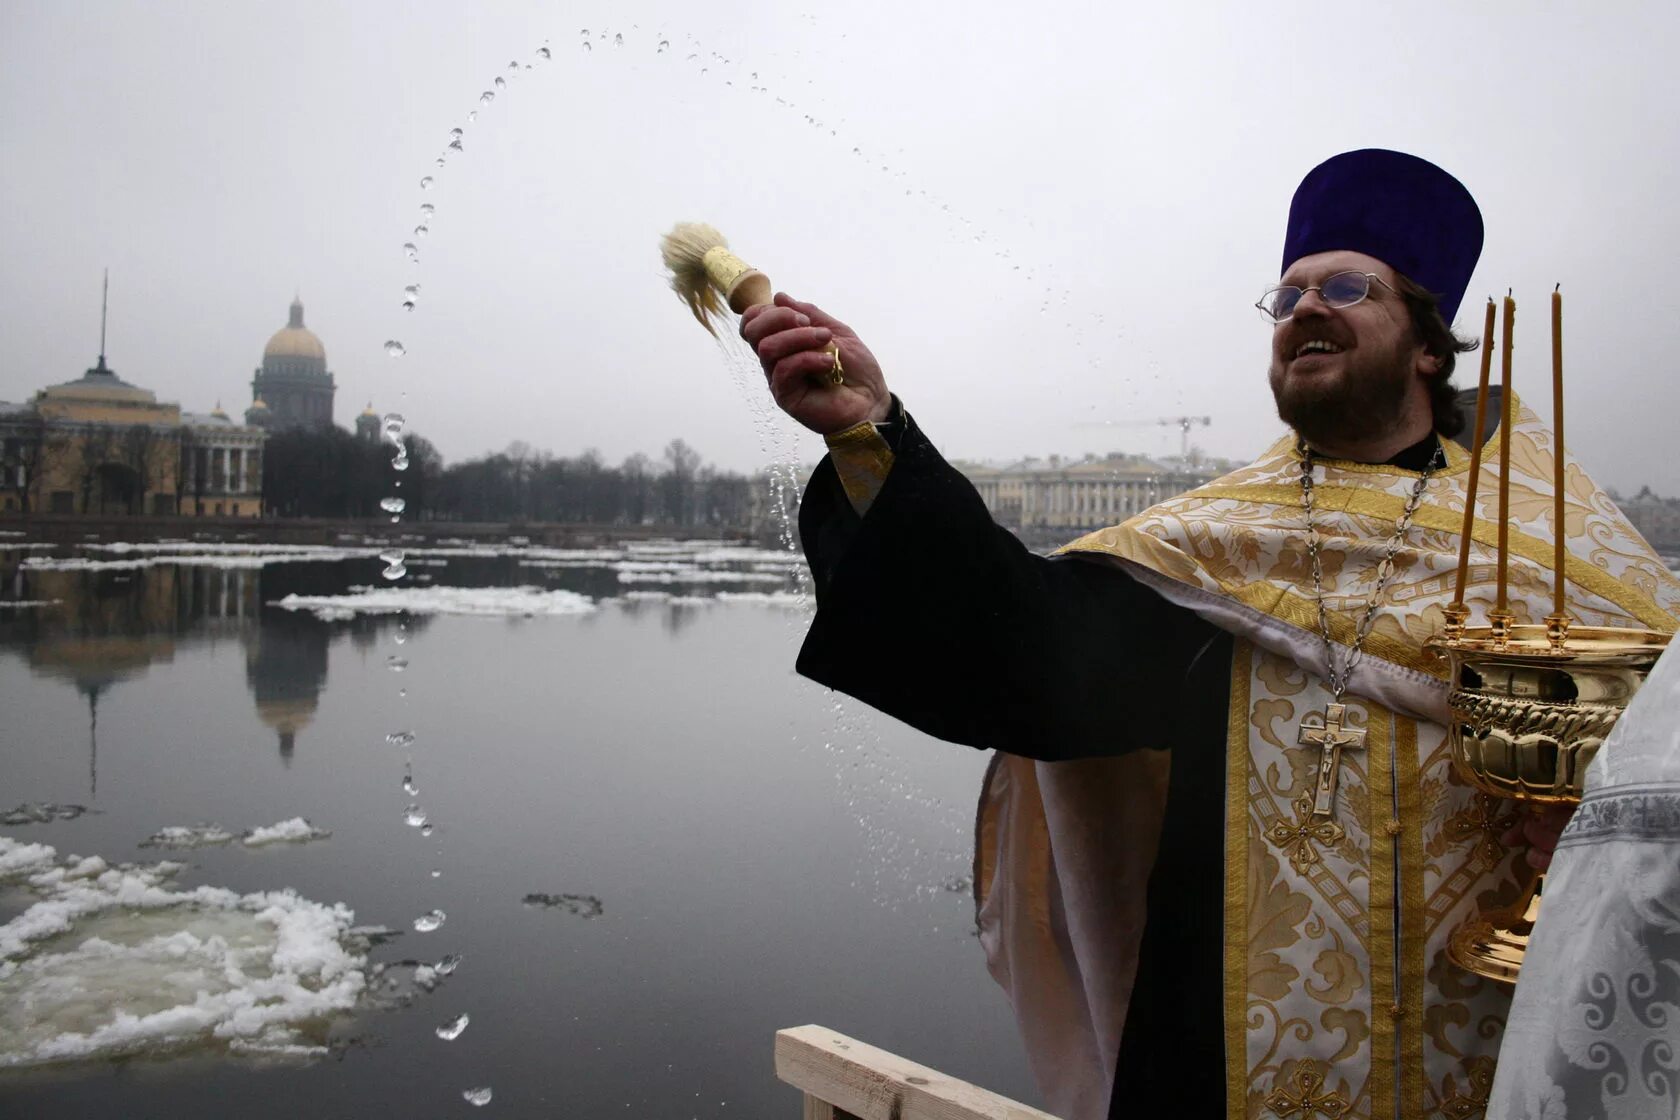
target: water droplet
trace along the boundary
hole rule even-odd
[[[500,90],[506,88],[506,78],[497,75],[493,83],[496,89]]]
[[[418,247],[412,242],[406,242],[402,247],[405,255],[411,260],[417,260],[418,256]]]
[[[380,500],[380,508],[389,513],[401,513],[406,507],[406,503],[404,499],[399,497],[387,497]]]
[[[414,235],[418,238],[424,238],[429,235],[429,226],[423,223],[416,226],[414,230]]]
[[[582,42],[582,49],[586,52],[592,51],[592,43],[586,40]]]
[[[495,100],[495,94],[491,91],[487,90],[482,92],[479,100],[482,105],[489,105]]]
[[[754,71],[756,72],[751,72],[750,77],[754,80],[758,80],[759,76],[758,72]]]
[[[442,169],[446,164],[446,159],[440,155],[435,161],[435,166]]]
[[[470,1104],[481,1107],[490,1103],[493,1093],[491,1087],[477,1087],[462,1091],[462,1096]]]
[[[446,913],[440,909],[435,909],[413,920],[413,927],[420,932],[432,932],[439,928],[446,919]]]
[[[411,312],[415,306],[415,302],[412,300],[404,300],[401,305],[403,310]]]
[[[386,563],[395,563],[403,561],[405,557],[404,551],[400,549],[388,549],[379,554],[379,559]]]
[[[405,419],[400,413],[386,413],[382,418],[382,425],[385,438],[394,442],[399,438],[405,428]]]
[[[552,57],[550,49],[546,46],[538,49],[536,53],[540,59],[547,60]]]
[[[384,345],[385,354],[393,358],[400,358],[406,354],[406,349],[400,341],[394,340],[388,340]]]
[[[458,139],[452,140],[448,146],[451,151],[463,152],[464,148],[461,140]]]
[[[428,823],[421,826],[419,832],[421,836],[428,837],[432,835],[434,830],[432,825]]]
[[[430,877],[435,878],[441,877],[442,871],[435,868],[430,871]]]
[[[467,112],[466,120],[470,123],[476,121],[477,110]]]
[[[464,133],[463,129],[457,127],[451,129],[449,134],[452,139],[460,139],[463,137]]]
[[[588,28],[584,28],[580,30],[580,35],[584,37],[588,37],[591,33]]]
[[[407,452],[406,446],[399,445],[398,449],[391,462],[392,468],[397,471],[406,471],[409,467],[409,458]]]
[[[429,218],[435,211],[435,205],[430,203],[422,203],[420,207],[420,211],[423,217]],[[412,286],[416,293],[419,289],[418,284]]]
[[[398,629],[393,634],[393,642],[398,645],[406,644],[409,636],[406,625],[399,625]]]
[[[419,828],[427,823],[427,816],[418,804],[411,804],[404,810],[404,823],[411,827]]]
[[[670,45],[667,40],[660,40],[655,53],[663,53],[668,50]]]
[[[466,1028],[470,1021],[469,1015],[463,1012],[453,1020],[436,1028],[435,1033],[440,1039],[451,1041],[457,1038]]]
[[[442,975],[450,975],[458,968],[462,957],[458,954],[447,954],[435,964],[435,970]],[[434,876],[442,873],[434,871]]]
[[[399,730],[387,734],[386,739],[387,743],[393,746],[405,748],[413,744],[416,740],[416,736],[412,731],[404,730]]]
[[[510,60],[507,68],[511,71],[517,71],[519,68],[519,63],[515,60]]]
[[[615,46],[622,47],[624,41],[622,33],[615,33],[613,42]]]
[[[434,181],[431,176],[425,176],[420,181],[419,185],[422,190],[429,190],[432,186]]]
[[[411,774],[405,774],[401,786],[405,794],[412,796],[416,796],[418,792],[418,788]]]

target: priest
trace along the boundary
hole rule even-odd
[[[741,319],[780,408],[825,437],[830,452],[809,482],[799,521],[819,606],[798,660],[798,671],[945,740],[996,751],[981,796],[975,860],[979,928],[991,973],[1008,992],[1048,1107],[1069,1120],[1107,1116],[1462,1117],[1486,1102],[1510,991],[1455,967],[1444,954],[1451,931],[1475,910],[1513,898],[1534,870],[1506,808],[1462,784],[1447,759],[1445,670],[1424,651],[1451,600],[1472,441],[1511,443],[1510,603],[1520,622],[1538,622],[1551,608],[1553,439],[1519,402],[1511,428],[1471,429],[1450,377],[1464,344],[1449,329],[1481,250],[1483,219],[1465,186],[1435,165],[1404,153],[1364,149],[1332,157],[1305,176],[1290,207],[1278,281],[1258,303],[1271,332],[1269,384],[1288,432],[1249,466],[1041,558],[1000,527],[887,387],[878,362],[853,331],[815,306],[781,295]],[[1573,465],[1567,511],[1569,608],[1583,624],[1675,629],[1680,586],[1602,492]],[[1480,614],[1492,605],[1495,485],[1480,486],[1466,602]],[[1563,824],[1538,818],[1520,824],[1543,851]]]

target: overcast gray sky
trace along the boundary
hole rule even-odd
[[[1604,485],[1680,494],[1676,182],[1680,4],[1327,4],[791,3],[78,3],[8,0],[0,10],[0,401],[78,376],[97,354],[100,269],[111,266],[110,362],[121,375],[193,410],[244,407],[263,346],[299,290],[340,385],[336,417],[346,425],[366,402],[401,411],[453,461],[522,440],[568,455],[594,445],[612,462],[682,436],[715,464],[761,466],[771,451],[722,355],[663,285],[656,238],[677,219],[709,220],[782,287],[847,319],[878,354],[893,386],[948,456],[1177,450],[1177,434],[1146,422],[1187,412],[1214,418],[1194,439],[1211,454],[1248,458],[1281,431],[1264,381],[1267,330],[1249,305],[1275,276],[1288,200],[1303,173],[1331,153],[1359,146],[1393,146],[1431,158],[1464,180],[1483,208],[1489,237],[1459,324],[1479,331],[1482,296],[1514,286],[1519,303],[1516,389],[1549,416],[1548,291],[1564,284],[1570,444]],[[403,256],[425,201],[437,207],[417,263]],[[434,167],[455,126],[466,150]],[[423,285],[415,312],[398,307],[410,282]],[[821,454],[808,433],[792,443],[801,459]],[[403,340],[409,356],[386,359],[385,339]]]

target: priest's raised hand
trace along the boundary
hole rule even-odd
[[[834,434],[865,421],[884,422],[890,413],[891,397],[875,357],[850,328],[813,305],[778,292],[773,303],[749,307],[742,315],[739,333],[757,354],[777,405],[804,426],[822,435]],[[839,348],[840,370],[837,384],[835,358],[828,348],[832,341]]]

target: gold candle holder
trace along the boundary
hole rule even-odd
[[[1508,599],[1510,435],[1514,411],[1510,388],[1515,303],[1508,291],[1504,304],[1497,598],[1484,627],[1471,627],[1464,599],[1494,328],[1494,305],[1490,297],[1484,333],[1484,349],[1454,602],[1446,608],[1441,635],[1427,644],[1428,652],[1449,662],[1451,676],[1449,746],[1454,765],[1463,779],[1484,793],[1530,805],[1579,804],[1587,765],[1667,644],[1668,636],[1653,631],[1577,626],[1565,607],[1566,543],[1560,288],[1554,290],[1552,304],[1553,381],[1555,425],[1553,609],[1542,625],[1518,624]],[[1541,877],[1537,875],[1512,905],[1479,914],[1457,929],[1449,944],[1449,956],[1462,967],[1492,980],[1515,981],[1538,909]]]

